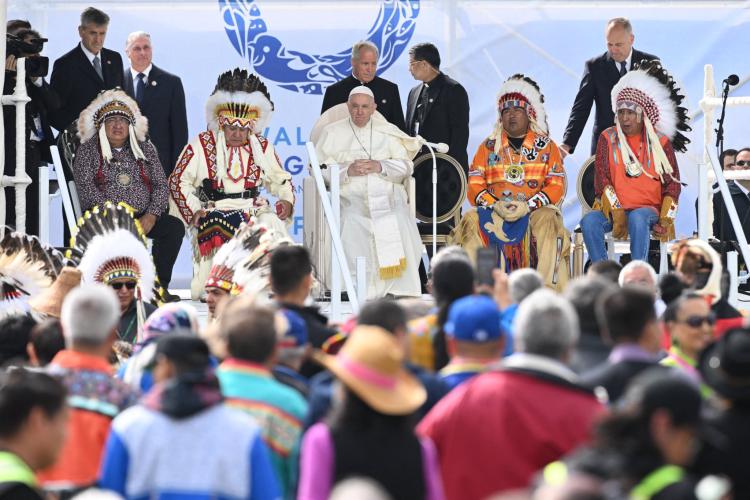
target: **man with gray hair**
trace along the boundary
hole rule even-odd
[[[316,142],[317,156],[322,166],[340,165],[340,193],[343,209],[341,215],[341,235],[347,260],[352,271],[356,270],[356,257],[362,256],[366,258],[367,274],[367,299],[391,295],[396,297],[421,296],[421,285],[418,271],[422,245],[414,218],[410,215],[405,181],[410,179],[413,169],[413,159],[421,147],[417,139],[409,136],[375,112],[378,107],[372,90],[365,86],[356,86],[349,94],[347,103],[349,115],[325,126]],[[330,168],[323,168],[322,172],[326,182],[330,182]]]
[[[377,68],[379,56],[379,49],[375,44],[369,41],[359,41],[353,45],[351,62],[352,68],[352,74],[344,79],[327,87],[325,93],[321,113],[341,103],[347,102],[350,93],[356,86],[365,86],[373,92],[375,101],[379,112],[387,121],[393,124],[403,131],[406,131],[404,118],[398,86],[394,83],[377,76]]]
[[[576,375],[565,365],[578,338],[578,322],[575,311],[567,300],[547,289],[539,289],[521,303],[516,319],[518,352],[505,359],[498,370],[478,375],[470,382],[446,395],[419,424],[417,432],[431,438],[437,448],[447,498],[480,499],[509,490],[527,487],[536,472],[547,464],[558,459],[589,439],[594,420],[604,409],[592,394],[578,386]]]
[[[653,268],[648,262],[640,260],[632,260],[621,269],[618,279],[618,282],[621,287],[628,285],[640,286],[648,290],[652,295],[654,299],[654,306],[657,318],[661,316],[666,309],[666,305],[663,300],[659,297],[658,276]]]
[[[136,403],[138,395],[130,386],[112,377],[112,368],[109,363],[120,313],[119,302],[112,288],[99,284],[88,284],[75,289],[66,296],[61,312],[61,322],[67,347],[54,357],[48,368],[50,374],[59,378],[67,388],[71,410],[67,438],[57,461],[51,468],[42,471],[37,475],[43,488],[68,493],[91,486],[96,480],[104,446],[113,418],[126,408]]]
[[[124,72],[124,91],[136,100],[141,111],[149,120],[150,139],[156,148],[166,176],[170,175],[175,166],[178,157],[182,149],[188,141],[188,130],[184,89],[180,78],[152,64],[152,43],[150,34],[143,31],[135,31],[127,37],[125,51],[130,61],[130,68]]]
[[[627,18],[619,17],[608,21],[605,29],[606,53],[586,61],[580,87],[573,105],[560,149],[562,156],[573,153],[587,122],[593,104],[596,103],[596,113],[592,132],[591,155],[595,153],[598,139],[601,133],[614,124],[614,115],[611,102],[611,91],[620,78],[633,68],[633,65],[646,60],[659,59],[653,55],[633,49],[634,37],[631,23]]]

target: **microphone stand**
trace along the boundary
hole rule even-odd
[[[718,120],[718,126],[715,130],[716,134],[716,140],[717,156],[721,162],[721,157],[724,151],[724,125],[727,99],[728,99],[730,83],[726,80],[723,83],[722,99],[721,114]],[[723,215],[720,224],[720,237],[722,254],[725,254],[725,223]],[[726,211],[726,200],[724,203]],[[723,171],[723,165],[720,166]]]
[[[437,180],[438,182],[436,158],[434,149],[429,142],[422,138],[422,144],[428,148],[432,158],[432,180],[431,178],[432,186],[432,259],[436,255],[437,223]],[[419,130],[420,122],[415,122],[415,135],[419,138]]]

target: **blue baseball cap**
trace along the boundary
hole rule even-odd
[[[457,340],[471,342],[485,342],[498,339],[502,336],[500,323],[501,319],[500,311],[494,300],[484,295],[471,295],[456,300],[450,307],[447,321],[444,326],[444,332]]]
[[[300,347],[304,345],[308,342],[308,333],[307,326],[303,318],[298,314],[288,309],[282,309],[281,312],[286,319],[288,325],[287,329],[280,338],[280,346],[289,348]]]

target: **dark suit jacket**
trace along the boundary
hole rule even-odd
[[[643,371],[653,368],[666,370],[670,369],[662,366],[656,362],[641,360],[624,360],[614,363],[607,361],[580,376],[579,382],[584,387],[593,390],[597,387],[603,387],[607,392],[610,404],[619,400],[624,394],[630,381]]]
[[[469,102],[467,92],[461,84],[441,72],[433,81],[428,84],[429,101],[427,106],[424,123],[420,123],[418,132],[420,136],[430,142],[447,144],[449,148],[448,154],[455,159],[468,171],[468,163],[467,146],[469,135]],[[415,122],[417,118],[417,110],[424,82],[411,89],[408,97],[406,118],[407,132],[411,135],[415,135]]]
[[[573,105],[562,143],[571,147],[571,154],[575,149],[589,116],[592,104],[596,102],[596,109],[591,144],[591,155],[595,154],[597,142],[601,132],[614,124],[614,115],[611,102],[611,91],[620,78],[618,69],[608,52],[605,53],[586,62],[584,71],[580,86]],[[658,59],[656,56],[632,49],[631,70],[637,61]]]
[[[402,130],[406,132],[403,112],[401,104],[399,91],[397,85],[389,81],[376,76],[371,82],[364,84],[351,75],[346,78],[326,88],[322,107],[321,114],[332,107],[339,104],[347,102],[349,97],[351,90],[358,86],[363,85],[371,89],[374,95],[377,106],[377,110],[384,116],[386,120],[400,128]]]
[[[51,123],[58,131],[62,131],[79,118],[80,112],[88,106],[101,91],[123,86],[123,65],[121,57],[118,52],[103,48],[100,53],[104,81],[99,76],[79,45],[55,61],[53,67],[50,84],[59,96],[62,104],[58,110],[50,115]]]
[[[142,113],[148,118],[150,139],[156,148],[167,178],[174,168],[179,155],[188,140],[188,131],[184,89],[180,78],[153,65],[145,89],[143,101],[139,106]],[[135,94],[133,86],[133,76],[129,68],[124,74],[124,90],[135,99]]]
[[[714,236],[722,241],[737,241],[736,235],[731,223],[728,212],[725,206],[723,198],[716,183],[715,188],[716,192],[713,195],[713,230]],[[730,193],[746,238],[750,240],[750,200],[735,182],[729,181],[728,185]]]

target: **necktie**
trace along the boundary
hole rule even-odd
[[[93,66],[96,72],[101,79],[104,80],[102,69],[101,62],[98,55],[94,57],[93,62]]]
[[[626,67],[626,61],[623,61],[618,64],[620,64],[620,68],[619,73],[620,77],[624,76],[626,73],[627,72]]]
[[[139,105],[142,104],[146,87],[145,82],[145,75],[142,73],[138,73],[136,80],[137,82],[135,91],[136,95],[136,99]]]
[[[423,126],[426,115],[426,112],[429,101],[429,87],[425,84],[421,92],[420,100],[417,107],[416,120],[419,124],[420,130]],[[415,134],[419,132],[415,130]]]

